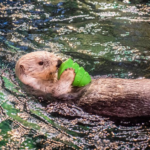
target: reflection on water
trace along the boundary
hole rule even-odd
[[[93,1],[87,0],[76,0],[72,1],[68,0],[50,0],[33,0],[35,1],[25,0],[18,1],[12,0],[5,1],[0,1],[0,65],[1,69],[8,67],[13,70],[16,60],[23,54],[34,51],[43,50],[57,53],[65,59],[71,57],[87,70],[92,75],[113,75],[116,77],[127,78],[150,77],[150,69],[149,65],[150,59],[150,22],[149,18],[150,4],[148,1],[131,1],[127,0],[119,1],[115,1],[97,0]],[[55,124],[52,124],[52,127],[56,127],[56,123],[60,126],[57,131],[50,135],[50,133],[45,134],[49,129],[42,129],[35,134],[45,133],[43,135],[50,144],[50,140],[59,141],[56,145],[59,147],[67,145],[76,149],[82,148],[97,149],[129,149],[133,148],[135,149],[148,148],[149,144],[149,128],[145,124],[145,123],[133,126],[127,126],[117,125],[112,121],[100,117],[101,121],[96,122],[92,124],[92,122],[86,122],[87,117],[70,119],[58,117],[54,116]],[[4,117],[0,117],[0,130],[2,127],[2,132],[0,132],[0,146],[2,142],[2,146],[6,145],[8,138],[5,134],[12,135],[12,131],[17,132],[13,126],[9,127],[10,133],[4,131],[3,127],[5,123],[9,126],[12,122],[12,116],[8,114],[6,116],[2,113]],[[13,97],[10,89],[2,86],[2,91],[0,94],[0,98],[4,110],[9,109],[4,104],[5,95],[9,99],[8,95]],[[27,136],[21,146],[36,148],[36,141],[38,138],[44,140],[43,138],[39,137],[36,139],[32,137],[32,142],[30,143],[31,137]],[[58,135],[63,132],[65,132],[63,141]],[[39,117],[32,116],[32,121],[39,120]],[[17,122],[22,123],[21,121],[14,118]],[[33,114],[35,114],[36,104],[34,104],[35,108]],[[5,93],[6,88],[10,93]],[[38,131],[38,127],[32,127]],[[45,118],[40,122],[44,123]],[[30,134],[29,133],[26,129],[26,134]],[[7,138],[6,142],[2,141]],[[12,105],[16,108],[18,106]],[[23,109],[17,108],[21,111]],[[26,124],[25,126],[31,126]],[[72,144],[69,143],[71,140]],[[18,130],[22,127],[20,126]]]

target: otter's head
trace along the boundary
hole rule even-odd
[[[50,81],[53,82],[57,79],[57,73],[58,69],[62,62],[59,58],[52,53],[51,53],[44,51],[39,51],[35,52],[29,53],[21,57],[18,61],[16,65],[15,70],[17,76],[24,84],[31,85],[31,83],[39,81],[38,82]]]

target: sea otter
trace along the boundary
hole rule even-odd
[[[15,71],[17,76],[20,80],[23,83],[29,88],[27,89],[32,89],[34,95],[50,95],[52,99],[59,100],[65,100],[65,102],[69,103],[71,102],[78,106],[83,108],[85,111],[96,114],[101,115],[110,116],[125,117],[150,116],[150,79],[130,79],[110,78],[106,78],[92,79],[92,82],[86,86],[82,87],[73,87],[72,83],[75,77],[74,69],[70,68],[64,71],[58,81],[57,76],[57,72],[62,62],[61,59],[52,53],[44,51],[38,51],[36,52],[29,53],[21,57],[16,64]]]

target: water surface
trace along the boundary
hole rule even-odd
[[[122,78],[150,78],[150,69],[149,65],[150,57],[150,5],[149,1],[132,1],[126,0],[122,1],[104,0],[97,0],[93,1],[85,0],[76,0],[72,1],[66,0],[43,0],[36,0],[32,1],[28,0],[21,1],[11,0],[4,1],[0,1],[0,71],[5,73],[1,74],[0,99],[0,147],[4,148],[13,147],[11,148],[34,149],[40,148],[71,149],[149,149],[149,118],[145,118],[126,120],[118,120],[111,118],[107,118],[99,116],[90,115],[76,108],[69,108],[65,109],[61,108],[54,110],[55,113],[47,113],[42,105],[37,101],[32,98],[25,103],[28,98],[21,90],[17,83],[19,82],[14,75],[14,68],[16,61],[22,55],[30,52],[42,50],[56,53],[61,56],[64,60],[71,57],[75,61],[85,68],[92,76],[99,75],[111,75]],[[64,111],[68,109],[72,112],[72,117]]]

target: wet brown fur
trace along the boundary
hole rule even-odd
[[[128,117],[145,116],[150,115],[150,94],[149,90],[150,80],[146,79],[137,79],[133,80],[129,79],[100,79],[102,78],[97,79],[93,79],[91,83],[85,87],[81,88],[72,87],[72,83],[74,79],[75,74],[73,69],[68,69],[63,72],[59,80],[57,80],[58,62],[60,62],[60,58],[51,53],[43,51],[39,51],[37,52],[33,52],[25,55],[20,58],[17,63],[15,68],[16,74],[21,81],[26,85],[33,88],[35,91],[39,91],[35,94],[42,94],[44,95],[49,94],[53,97],[58,99],[72,101],[85,110],[89,112],[94,113],[101,115],[115,116],[122,117]]]

